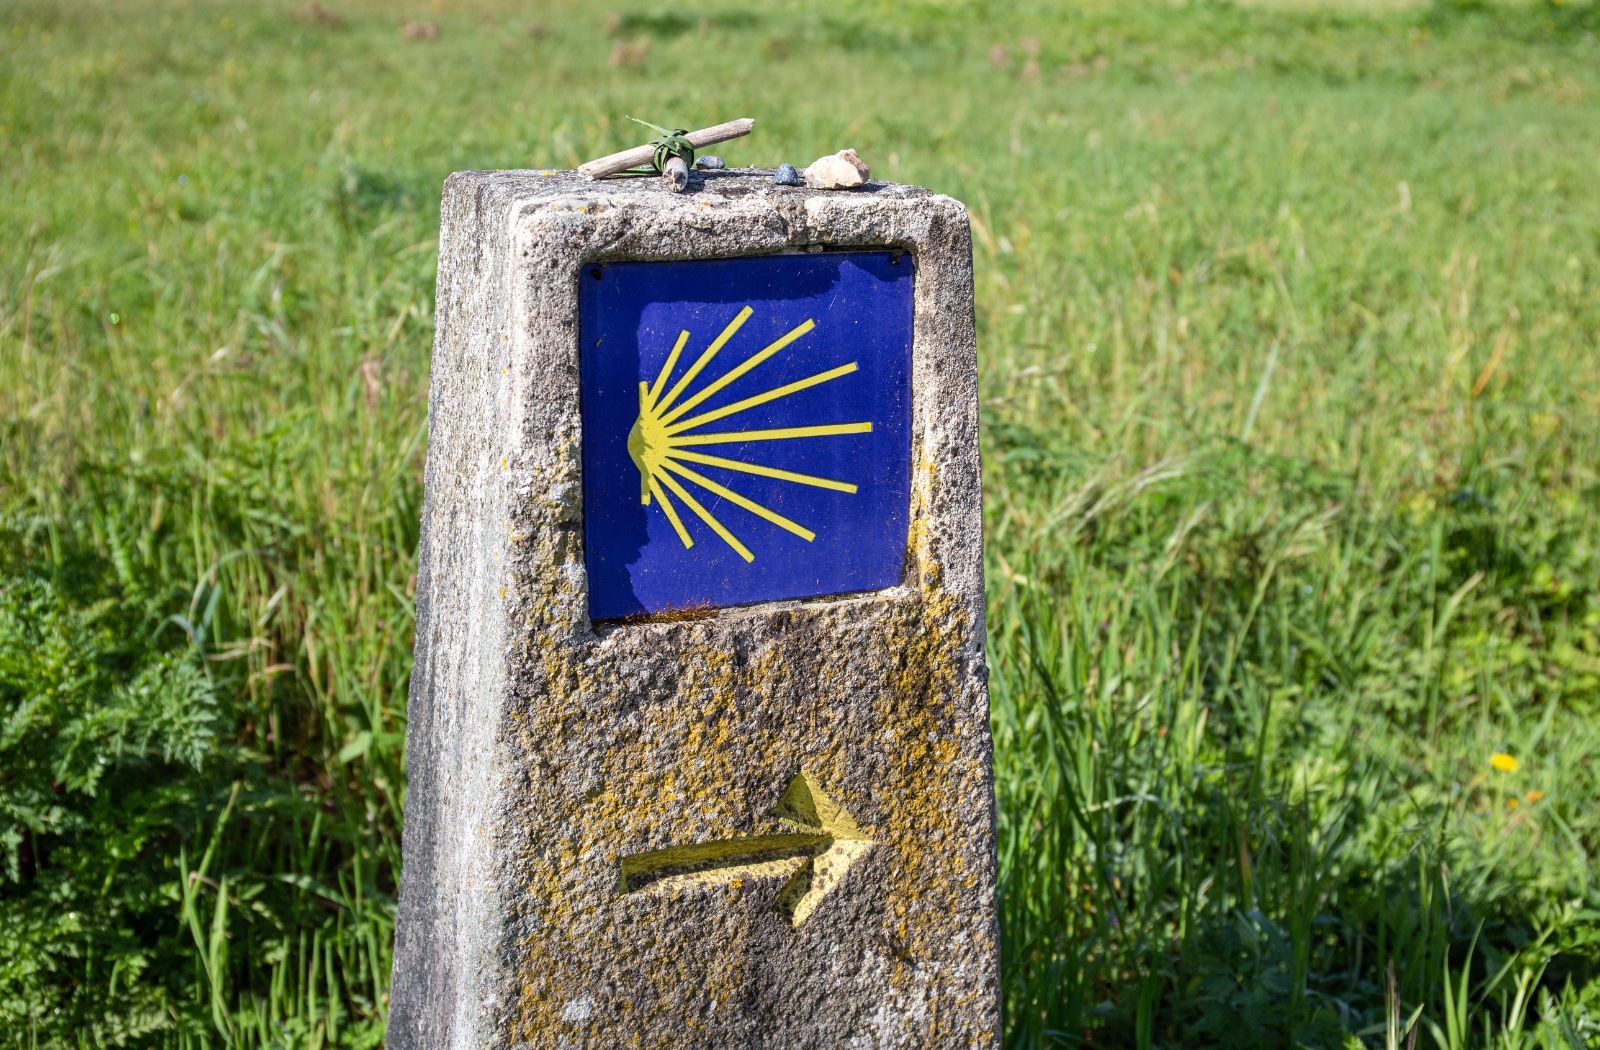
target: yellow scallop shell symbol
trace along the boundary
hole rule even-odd
[[[659,506],[687,550],[695,543],[668,493],[673,495],[742,558],[751,563],[755,555],[682,484],[686,481],[810,542],[816,536],[811,530],[686,466],[691,463],[848,493],[859,490],[855,484],[746,461],[691,451],[692,447],[730,443],[814,438],[871,432],[870,421],[737,431],[701,433],[701,427],[857,371],[854,361],[693,416],[695,408],[812,330],[815,324],[810,318],[687,396],[682,396],[754,312],[747,304],[676,381],[666,390],[691,333],[681,331],[655,383],[639,383],[639,415],[630,432],[627,448],[640,474],[640,503]]]

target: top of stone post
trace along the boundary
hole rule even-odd
[[[780,199],[855,198],[913,199],[935,196],[922,186],[870,180],[857,188],[821,190],[798,186],[783,186],[773,183],[773,169],[750,168],[694,169],[687,189],[681,193],[666,192],[658,179],[646,177],[616,177],[596,180],[585,177],[574,170],[530,169],[463,171],[451,175],[451,180],[471,180],[519,195],[564,196],[582,194],[668,208],[692,208],[713,202],[752,198],[766,202]]]

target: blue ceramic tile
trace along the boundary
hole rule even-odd
[[[585,548],[592,619],[865,591],[896,585],[902,577],[908,518],[913,261],[908,253],[856,252],[688,262],[624,262],[587,267],[579,274]]]

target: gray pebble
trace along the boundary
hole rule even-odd
[[[719,156],[715,155],[704,155],[696,158],[695,167],[699,169],[706,169],[710,170],[723,169],[725,166],[723,159]]]
[[[804,184],[799,174],[792,164],[782,162],[777,169],[773,178],[774,184],[788,186],[800,186]]]

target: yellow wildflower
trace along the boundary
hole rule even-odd
[[[1490,756],[1490,764],[1496,770],[1504,772],[1516,772],[1520,767],[1519,761],[1509,754],[1496,752]]]

